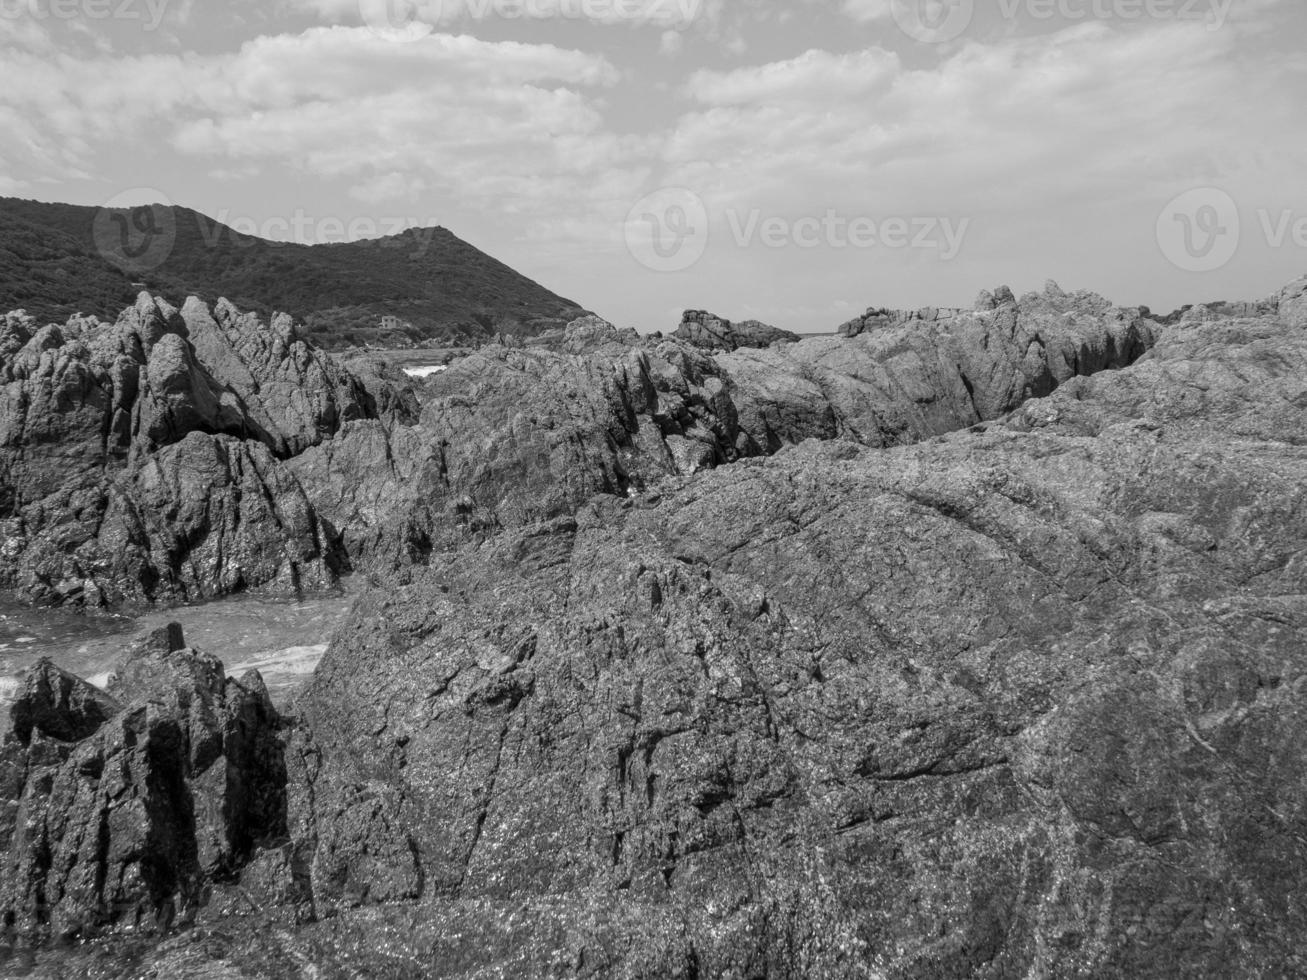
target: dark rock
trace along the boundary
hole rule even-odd
[[[12,940],[26,944],[83,939],[118,930],[156,932],[192,920],[214,883],[236,874],[264,842],[275,846],[287,837],[285,775],[279,718],[257,673],[232,681],[216,658],[185,648],[180,628],[174,624],[136,645],[111,687],[113,698],[43,662],[28,672],[25,689],[13,711],[13,729],[0,749],[0,915]]]
[[[29,745],[35,735],[67,742],[79,741],[93,734],[119,708],[115,701],[97,688],[58,668],[49,659],[42,659],[25,673],[23,689],[12,706],[10,717],[12,733],[22,745]]]
[[[401,902],[420,891],[422,911],[352,912],[315,941],[318,965],[342,963],[361,929],[386,923],[420,971],[456,961],[462,974],[777,976],[1290,976],[1303,974],[1307,914],[1296,898],[1307,861],[1307,720],[1297,708],[1307,627],[1307,533],[1301,510],[1307,463],[1292,445],[1306,429],[1307,336],[1275,324],[1216,323],[1169,334],[1136,366],[1073,382],[988,428],[881,451],[812,443],[663,486],[659,499],[594,503],[572,518],[521,528],[432,563],[406,586],[365,596],[327,654],[305,704],[319,788],[307,822],[321,875],[341,893]],[[1075,322],[1081,300],[1040,294]],[[339,840],[375,842],[338,861]]]
[[[712,354],[682,342],[604,343],[582,359],[540,349],[485,348],[427,382],[422,420],[416,426],[391,428],[375,422],[349,424],[337,437],[300,455],[289,464],[320,515],[338,532],[354,567],[388,574],[500,529],[571,514],[595,493],[623,496],[644,491],[669,476],[682,476],[778,450],[809,438],[842,438],[872,446],[905,444],[991,420],[1081,374],[1129,364],[1152,343],[1152,327],[1137,314],[1085,293],[1052,301],[1040,293],[1018,308],[916,320],[847,340],[827,338]]]
[[[266,325],[221,301],[212,311],[193,298],[180,310],[143,293],[112,325],[76,316],[63,326],[39,328],[21,316],[7,316],[0,340],[0,556],[0,587],[18,590],[37,602],[89,606],[209,598],[248,588],[296,589],[331,584],[340,564],[334,533],[323,526],[281,460],[335,436],[348,424],[371,420],[388,427],[412,421],[418,408],[410,390],[374,373],[363,380],[298,338],[291,320],[279,316]]]

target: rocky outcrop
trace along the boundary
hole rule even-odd
[[[869,332],[913,324],[932,324],[971,312],[960,309],[945,309],[930,307],[917,310],[894,310],[872,306],[862,315],[841,325],[837,331],[839,336],[850,338]],[[1000,305],[990,296],[988,300],[983,299],[977,303],[977,311],[987,311],[995,309]]]
[[[1138,311],[1116,309],[1097,296],[1048,291],[981,312],[906,321],[848,338],[774,344],[772,334],[704,316],[690,317],[681,340],[644,340],[594,317],[571,323],[555,346],[488,346],[425,383],[421,408],[410,386],[365,358],[343,366],[299,339],[288,317],[266,325],[220,301],[212,310],[192,299],[180,311],[145,295],[112,326],[84,320],[38,330],[18,317],[6,321],[0,414],[0,553],[9,558],[0,582],[40,601],[97,605],[203,599],[249,588],[290,589],[327,583],[343,568],[400,574],[472,538],[574,512],[591,494],[636,494],[669,476],[684,476],[814,438],[842,438],[873,446],[904,444],[989,420],[1077,375],[1128,364],[1148,347],[1152,329]]]
[[[205,928],[132,962],[148,976],[277,975],[291,969],[387,976],[1274,977],[1302,975],[1307,912],[1297,897],[1307,862],[1307,720],[1298,706],[1307,675],[1307,457],[1307,333],[1277,317],[1200,319],[1166,328],[1093,297],[1047,290],[995,308],[797,348],[773,373],[813,377],[830,407],[895,376],[908,427],[873,427],[841,409],[825,442],[792,439],[768,458],[746,406],[760,402],[747,368],[778,351],[704,352],[670,340],[590,358],[492,347],[446,371],[413,427],[357,420],[289,465],[324,465],[324,501],[387,541],[390,498],[412,483],[433,509],[411,524],[426,565],[364,594],[318,670],[297,727],[267,742],[235,784],[267,786],[243,830],[196,821],[195,851],[165,849],[164,905],[128,899],[129,919],[195,914]],[[115,731],[151,678],[204,746],[210,729],[166,695],[213,673],[169,635],[103,695],[43,667],[30,682],[9,747],[23,768],[0,769],[10,806],[84,774],[77,753]],[[25,882],[78,881],[25,837],[13,854],[13,935],[44,935],[20,910],[39,906]],[[190,755],[174,754],[147,789],[205,801]],[[674,427],[735,466],[669,462]],[[101,893],[60,886],[62,924],[83,921]],[[355,497],[347,476],[369,453],[383,479]],[[214,884],[208,905],[190,901],[197,881]],[[431,534],[459,518],[466,541]]]
[[[42,602],[100,606],[209,598],[254,587],[289,589],[330,584],[341,561],[332,532],[325,528],[282,461],[335,436],[344,426],[365,419],[392,426],[412,416],[417,404],[382,377],[359,378],[297,337],[290,319],[276,316],[268,326],[220,301],[212,311],[193,298],[180,310],[144,293],[113,325],[84,318],[40,328],[23,316],[9,315],[0,334],[0,557],[0,585]]]
[[[732,351],[742,348],[766,348],[778,343],[794,343],[800,340],[799,335],[753,320],[734,323],[704,311],[686,311],[680,325],[672,335],[672,339],[711,351]]]
[[[1154,327],[1136,310],[1121,310],[1093,294],[1059,294],[1030,294],[1002,308],[929,322],[917,321],[851,338],[813,338],[794,344],[711,354],[681,341],[649,339],[636,345],[593,324],[585,330],[608,339],[582,358],[540,349],[487,347],[426,382],[422,418],[416,426],[389,430],[379,423],[350,423],[337,438],[297,456],[289,465],[325,522],[337,529],[355,567],[386,572],[421,563],[466,541],[532,522],[570,515],[595,492],[621,496],[642,492],[668,476],[683,476],[774,451],[809,438],[844,439],[875,447],[910,443],[999,417],[1030,398],[1044,395],[1074,376],[1128,365],[1149,347]]]
[[[735,409],[740,425],[757,445],[769,452],[811,438],[841,438],[876,447],[910,443],[1000,417],[1030,399],[1046,395],[1071,378],[1131,364],[1153,344],[1156,326],[1137,309],[1121,309],[1093,293],[1066,294],[1053,286],[986,311],[944,314],[936,310],[842,338],[811,338],[798,345],[765,351],[739,351],[716,359],[733,384]]]
[[[1280,317],[1287,325],[1297,328],[1307,327],[1307,276],[1295,281],[1284,289],[1278,297],[1278,312]]]
[[[0,954],[49,941],[76,942],[114,931],[158,933],[193,920],[214,884],[236,875],[260,845],[283,842],[288,832],[281,722],[256,671],[231,680],[217,659],[187,648],[176,624],[156,632],[133,647],[106,693],[43,662],[28,672],[0,752]]]
[[[878,450],[815,442],[684,480],[628,502],[599,497],[577,515],[519,529],[435,563],[405,587],[365,597],[321,665],[306,705],[321,775],[366,790],[368,804],[347,823],[376,834],[355,895],[369,905],[367,882],[420,881],[421,909],[352,913],[316,940],[319,964],[338,962],[363,929],[386,923],[417,971],[458,962],[458,973],[668,976],[1292,976],[1307,970],[1300,942],[1307,916],[1297,896],[1307,860],[1307,772],[1300,753],[1307,725],[1296,699],[1307,675],[1304,417],[1307,337],[1279,322],[1225,322],[1176,330],[1132,368],[1073,382],[1007,420],[911,446]],[[314,808],[314,840],[357,839],[333,802]]]

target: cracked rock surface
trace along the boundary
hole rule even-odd
[[[398,446],[444,425],[444,483],[426,483],[426,497],[486,526],[430,546],[404,579],[365,592],[329,649],[291,723],[277,729],[271,828],[196,832],[196,866],[213,890],[191,905],[192,884],[165,892],[196,924],[178,935],[37,958],[70,976],[589,977],[1079,978],[1290,977],[1305,974],[1307,851],[1307,334],[1296,319],[1302,292],[1290,286],[1272,312],[1188,317],[1169,325],[1050,287],[1018,302],[998,291],[975,312],[870,329],[842,341],[709,356],[674,343],[606,346],[588,358],[491,347],[440,376],[420,422],[390,432],[364,420],[294,459],[305,463],[368,431],[410,483],[432,473]],[[94,744],[118,723],[119,687],[100,694],[47,671],[33,675],[11,744],[32,773],[31,745]],[[834,417],[821,442],[749,405],[795,405],[794,380]],[[707,451],[689,466],[667,464],[665,418]],[[372,490],[373,529],[380,554],[394,503]],[[763,396],[747,371],[781,350],[800,353],[756,374],[777,381]],[[57,753],[46,763],[61,778],[90,779]],[[623,456],[648,418],[651,449]],[[10,907],[29,918],[41,906],[29,890]],[[329,491],[350,507],[348,467]],[[40,881],[73,863],[39,860]],[[886,426],[880,391],[904,422]],[[167,772],[198,772],[180,756]]]
[[[352,887],[357,908],[300,936],[328,964],[361,928],[391,928],[415,966],[388,975],[1020,977],[1292,976],[1303,972],[1307,913],[1299,885],[1307,860],[1304,686],[1307,682],[1307,457],[1303,451],[1307,335],[1274,318],[1180,326],[1134,367],[1068,386],[997,424],[887,451],[811,443],[702,475],[625,503],[600,498],[577,514],[509,533],[434,564],[406,587],[365,597],[327,655],[305,704],[320,780],[369,799],[362,816],[337,802],[314,811],[316,838],[339,838],[338,822],[378,836]],[[420,896],[395,902],[396,882],[418,882]]]

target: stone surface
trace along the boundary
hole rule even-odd
[[[293,589],[331,584],[342,561],[333,534],[325,529],[282,461],[336,435],[344,425],[367,419],[394,425],[415,414],[417,404],[375,373],[363,380],[298,338],[288,317],[276,317],[267,325],[221,301],[212,311],[193,298],[180,310],[145,293],[112,324],[76,317],[63,326],[41,326],[11,314],[0,333],[0,568],[0,584],[38,602],[96,607],[216,597],[249,588]]]
[[[705,349],[716,351],[732,351],[742,348],[766,348],[778,343],[794,343],[800,340],[798,335],[755,320],[734,323],[704,311],[686,311],[679,327],[671,334],[672,339]]]
[[[188,649],[176,624],[147,636],[132,649],[106,694],[44,662],[29,671],[0,750],[0,957],[36,943],[81,941],[117,931],[159,933],[192,920],[216,883],[235,875],[260,845],[286,839],[286,796],[280,720],[256,671],[230,680],[217,658]]]
[[[267,778],[239,834],[216,818],[195,823],[195,853],[164,904],[129,905],[136,917],[196,916],[197,927],[158,946],[76,951],[57,961],[67,975],[480,977],[1291,977],[1307,972],[1301,880],[1307,868],[1307,713],[1307,331],[1276,315],[1195,317],[1170,325],[1052,286],[978,312],[921,318],[843,339],[715,355],[669,340],[579,355],[489,347],[439,377],[415,425],[361,419],[291,460],[321,514],[343,515],[350,549],[390,560],[400,513],[420,562],[364,595],[322,661],[297,723],[238,767]],[[170,634],[148,640],[107,693],[122,709],[75,747],[40,732],[8,741],[0,788],[11,803],[68,779],[84,745],[101,743],[142,695],[210,758],[220,668]],[[58,678],[33,683],[29,717],[89,706],[60,723],[80,732],[100,702]],[[36,861],[24,837],[14,883],[57,877],[68,860]],[[82,923],[97,894],[63,887],[59,923]],[[195,753],[160,754],[165,771],[197,785]]]
[[[353,567],[385,573],[416,565],[465,541],[538,520],[569,515],[595,492],[622,496],[643,491],[670,476],[682,476],[771,452],[809,438],[840,438],[875,447],[909,443],[997,417],[1075,376],[1129,364],[1151,345],[1154,327],[1135,310],[1121,310],[1091,293],[1050,298],[1034,293],[1018,307],[902,325],[848,339],[828,338],[713,354],[675,339],[604,343],[581,358],[543,349],[487,347],[428,381],[420,423],[391,428],[376,422],[351,423],[336,437],[296,457],[289,464],[320,516],[341,534]]]
[[[415,972],[659,976],[1292,976],[1307,970],[1300,938],[1307,926],[1299,885],[1307,860],[1306,718],[1299,702],[1307,674],[1306,454],[1307,337],[1276,323],[1219,323],[1177,331],[1134,367],[1075,382],[1000,423],[917,445],[877,451],[815,442],[709,473],[626,503],[600,499],[577,515],[505,534],[362,601],[324,660],[306,706],[323,778],[369,786],[371,827],[404,827],[420,868],[422,910],[383,919],[440,923],[407,935]],[[370,881],[409,880],[411,853],[389,842],[358,864]],[[335,805],[316,809],[317,838],[334,835]],[[444,955],[453,939],[460,936],[458,969]]]

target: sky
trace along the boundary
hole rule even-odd
[[[101,206],[161,201],[194,208],[248,233],[309,243],[380,236],[410,226],[441,225],[537,281],[622,326],[670,331],[686,308],[808,332],[829,331],[870,307],[970,306],[982,288],[1040,289],[1047,279],[1164,312],[1189,302],[1264,298],[1307,271],[1307,3],[1285,0],[226,0],[0,0],[0,195]]]

